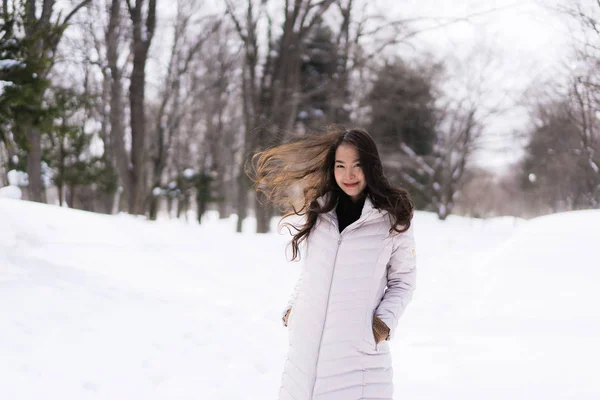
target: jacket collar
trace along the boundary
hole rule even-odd
[[[369,195],[367,195],[364,204],[359,220],[367,219],[371,219],[377,217],[382,214],[381,210],[375,208]],[[322,196],[317,198],[317,201],[322,208],[325,205],[331,193],[327,193]],[[331,217],[335,217],[335,207],[326,214]]]

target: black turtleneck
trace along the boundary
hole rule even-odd
[[[343,192],[339,193],[338,202],[336,208],[336,212],[338,221],[339,231],[340,233],[349,225],[358,220],[361,215],[365,200],[366,197],[363,193],[357,201],[353,201],[348,195]]]

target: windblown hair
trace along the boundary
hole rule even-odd
[[[255,154],[247,173],[254,183],[256,190],[261,192],[285,214],[281,221],[293,215],[305,217],[305,223],[299,226],[286,221],[283,226],[296,231],[291,242],[293,252],[292,261],[299,257],[299,246],[309,235],[316,223],[319,214],[328,212],[334,209],[342,190],[337,184],[334,174],[335,154],[338,147],[342,144],[352,145],[358,150],[359,156],[366,182],[365,193],[369,196],[375,208],[387,211],[391,219],[390,235],[393,231],[400,233],[407,231],[410,227],[414,206],[409,194],[405,189],[391,186],[384,174],[383,167],[376,145],[371,136],[364,130],[333,127],[324,133],[315,133],[296,138],[286,143]],[[316,199],[329,193],[323,206],[318,203]]]

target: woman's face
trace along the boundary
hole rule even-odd
[[[341,144],[337,149],[335,155],[335,160],[334,171],[335,179],[339,187],[349,196],[354,200],[357,200],[366,186],[366,180],[360,162],[358,150],[354,146],[347,144]]]

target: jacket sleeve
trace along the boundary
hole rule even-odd
[[[301,271],[288,302],[281,315],[283,325],[287,326],[285,322],[285,316],[288,311],[295,305],[300,289],[303,280],[305,264],[303,260],[300,267]],[[301,244],[299,249],[301,253],[301,258],[306,256],[306,249],[308,245],[307,240]],[[299,226],[303,226],[305,222],[304,217],[298,224]]]
[[[285,316],[288,311],[289,310],[294,306],[297,299],[301,284],[302,284],[303,274],[303,272],[301,272],[298,278],[294,288],[287,304],[282,314],[282,322],[284,326],[287,326],[285,322]]]
[[[409,230],[403,233],[396,235],[393,240],[393,247],[389,262],[387,266],[387,288],[384,293],[383,297],[375,313],[390,329],[390,334],[386,340],[391,340],[394,336],[399,320],[411,299],[416,286],[416,258],[415,243],[413,235],[413,227],[411,223]]]

